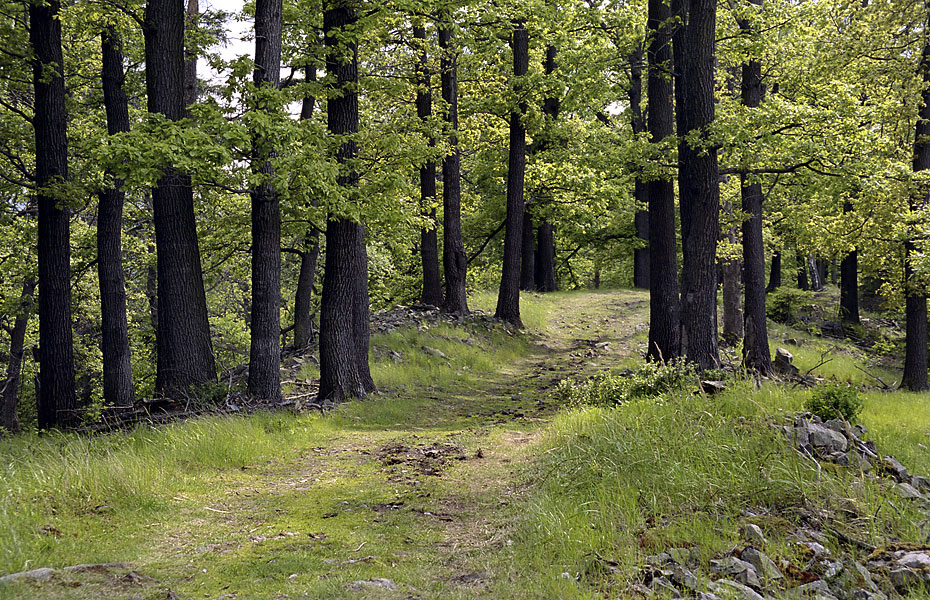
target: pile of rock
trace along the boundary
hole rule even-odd
[[[861,425],[852,426],[843,419],[833,419],[825,422],[810,413],[802,413],[793,418],[793,424],[782,426],[792,446],[801,453],[819,460],[857,469],[864,474],[882,475],[894,481],[895,490],[901,497],[920,501],[930,508],[930,479],[916,475],[910,475],[905,467],[892,456],[881,456],[874,442],[862,439],[867,432],[865,427]]]
[[[501,322],[486,314],[481,311],[473,311],[467,316],[445,313],[435,306],[423,304],[416,304],[409,306],[399,305],[391,309],[372,313],[371,318],[371,332],[376,333],[387,333],[403,327],[415,326],[421,329],[440,323],[445,323],[455,325],[461,325],[466,323],[479,325],[489,330]]]

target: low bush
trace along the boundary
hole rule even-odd
[[[673,393],[694,390],[697,384],[695,366],[684,359],[676,359],[665,364],[650,362],[646,363],[631,373],[616,374],[607,372],[598,374],[586,380],[578,381],[571,379],[562,380],[557,387],[557,394],[562,403],[569,405],[610,407],[619,405],[630,400],[640,398],[654,398]]]
[[[812,303],[814,296],[813,292],[787,287],[779,287],[766,295],[766,313],[768,318],[778,323],[791,324],[798,321],[801,310],[806,306]]]
[[[807,410],[825,420],[837,418],[842,418],[849,422],[856,421],[863,408],[863,403],[856,388],[841,383],[828,383],[816,387],[805,404]]]

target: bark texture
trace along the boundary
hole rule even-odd
[[[555,245],[555,227],[544,214],[540,216],[536,234],[537,247],[535,253],[535,278],[534,285],[536,290],[542,292],[552,292],[557,290],[557,283],[555,269],[556,250]],[[539,146],[540,150],[551,147],[556,142],[551,133],[554,123],[558,117],[560,108],[560,98],[555,94],[550,94],[545,99],[542,107],[543,113],[546,117],[546,123]],[[558,51],[556,46],[548,45],[546,49],[544,68],[546,75],[552,75],[557,69],[557,60]],[[544,212],[544,206],[550,201],[551,195],[543,189],[539,196],[537,204],[540,212]]]
[[[126,310],[126,296],[121,247],[122,219],[125,195],[122,189],[123,182],[114,178],[111,172],[106,177],[113,184],[99,192],[97,228],[98,276],[100,289],[103,369],[103,399],[109,406],[130,407],[134,404],[134,392]],[[123,88],[124,78],[122,44],[115,27],[107,27],[102,34],[102,84],[109,136],[130,131],[128,99]]]
[[[526,111],[526,103],[520,103],[515,111],[511,112],[510,121],[509,152],[507,186],[507,212],[501,282],[499,292],[495,316],[522,328],[519,301],[519,285],[520,279],[524,205],[524,190],[526,159],[526,133],[522,118]],[[515,23],[512,35],[513,73],[515,79],[524,76],[528,70],[528,32],[523,21]],[[518,80],[513,84],[517,94],[521,92],[522,85]]]
[[[446,119],[451,132],[449,141],[451,152],[443,158],[442,167],[443,193],[443,265],[445,277],[445,295],[442,310],[454,314],[467,314],[466,281],[467,258],[462,236],[461,217],[461,175],[460,171],[461,155],[458,140],[458,94],[457,53],[452,40],[453,31],[451,11],[443,15],[438,34],[441,53],[441,89],[442,97],[447,106]]]
[[[537,291],[544,292],[553,292],[557,290],[557,283],[555,269],[555,258],[556,254],[555,241],[555,226],[550,223],[544,221],[537,229],[537,240],[538,246],[536,256],[536,281]]]
[[[270,160],[275,156],[274,141],[259,134],[252,134],[252,172],[262,176],[263,181],[251,190],[252,275],[251,280],[250,356],[248,386],[249,394],[254,397],[273,401],[281,399],[280,378],[280,312],[281,296],[280,207],[278,193],[270,180],[275,174]],[[272,110],[263,96],[263,89],[277,89],[280,84],[280,65],[282,45],[282,0],[255,0],[255,66],[252,80],[257,90],[257,100],[254,110],[267,111]]]
[[[32,277],[28,277],[24,283],[21,299],[20,310],[16,315],[13,326],[8,331],[10,335],[10,345],[6,375],[3,384],[0,388],[0,427],[7,433],[17,433],[21,430],[18,416],[19,392],[26,331],[28,326],[28,322],[34,307],[34,293],[37,281]]]
[[[768,284],[766,288],[766,292],[770,292],[782,286],[782,255],[780,250],[775,250],[772,255],[771,260],[769,280]]]
[[[722,337],[726,344],[736,345],[743,337],[742,285],[741,278],[743,264],[740,259],[733,258],[722,261],[721,265],[723,278],[722,288],[723,306],[723,330]],[[725,235],[729,243],[734,245],[739,242],[736,227],[729,227]],[[726,213],[732,216],[733,210],[731,203],[727,202],[723,208]]]
[[[423,279],[423,285],[421,293],[421,303],[441,307],[443,299],[439,260],[437,226],[437,215],[434,207],[436,199],[436,163],[430,160],[423,164],[419,170],[421,204],[425,209],[427,220],[429,225],[421,230],[420,250]],[[432,116],[431,76],[428,65],[428,55],[426,49],[426,32],[424,27],[418,26],[413,29],[414,38],[420,43],[418,74],[419,78],[416,102],[418,117],[426,123]],[[435,145],[435,140],[430,136],[429,143],[431,147]]]
[[[39,356],[38,424],[41,429],[75,426],[80,419],[75,388],[70,281],[70,210],[54,186],[64,184],[68,179],[68,142],[66,133],[67,121],[61,40],[60,5],[59,0],[51,0],[41,4],[29,3],[30,39],[34,54],[33,60],[35,152],[38,216],[39,324],[40,329]]]
[[[670,178],[659,178],[647,182],[649,216],[650,280],[650,311],[648,357],[654,361],[668,361],[680,355],[680,317],[674,188]],[[647,124],[651,141],[657,144],[674,134],[671,31],[671,12],[664,0],[649,0],[647,25],[649,42],[647,50],[648,68],[648,115]]]
[[[534,291],[536,288],[536,250],[535,229],[533,223],[533,218],[530,212],[530,205],[525,205],[522,223],[522,238],[520,280],[520,290],[529,291]]]
[[[683,355],[703,369],[716,367],[719,363],[718,352],[716,298],[716,246],[719,233],[719,199],[717,150],[705,143],[709,127],[716,117],[714,92],[716,0],[678,0],[682,7],[683,24],[675,31],[674,44],[676,82],[677,120],[679,137],[679,183],[683,260],[681,291],[681,347]],[[696,135],[697,139],[688,143],[682,136]]]
[[[158,313],[156,390],[160,394],[186,393],[189,388],[216,381],[216,373],[206,303],[190,176],[175,169],[173,165],[166,165],[153,191],[154,221],[157,251]],[[175,0],[150,0],[146,3],[144,32],[145,36],[146,82],[149,112],[162,114],[172,121],[184,118],[183,70],[185,5]]]
[[[840,314],[841,322],[849,324],[860,324],[858,277],[858,252],[855,248],[844,256],[840,264]],[[847,201],[844,205],[844,213],[849,213],[853,211],[853,205]]]

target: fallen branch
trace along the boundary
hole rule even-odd
[[[857,365],[854,365],[854,367],[880,383],[884,389],[889,391],[893,389],[880,378],[870,373]]]

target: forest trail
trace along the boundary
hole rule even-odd
[[[171,499],[156,521],[109,534],[146,540],[134,546],[135,556],[114,556],[129,567],[62,575],[41,586],[41,598],[485,598],[491,579],[507,578],[514,566],[507,560],[519,498],[530,488],[523,469],[555,408],[551,391],[561,379],[639,362],[645,347],[648,298],[644,292],[619,291],[545,295],[547,326],[529,334],[533,342],[531,352],[468,384],[425,387],[425,399],[374,422],[339,410],[325,417],[305,416],[311,427],[293,436],[294,444],[259,462],[196,475],[197,483]],[[377,403],[367,414],[405,401],[396,390],[367,401]],[[110,558],[99,548],[89,554],[96,558]],[[33,597],[26,588],[13,598]]]

